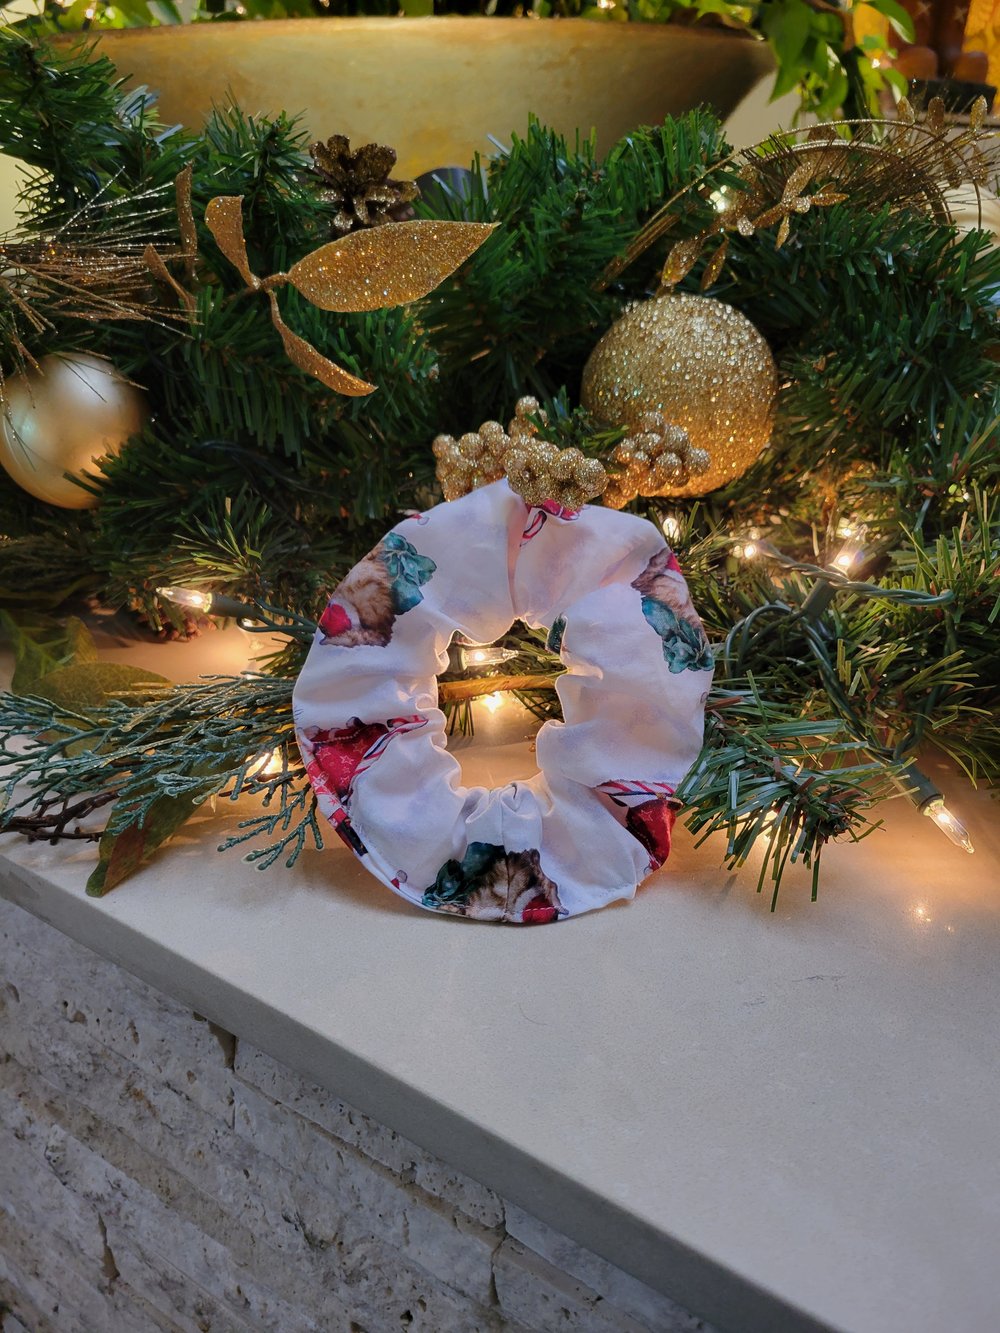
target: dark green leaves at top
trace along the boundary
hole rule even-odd
[[[78,617],[70,617],[64,622],[49,616],[29,612],[15,613],[0,610],[0,630],[10,642],[14,655],[14,669],[10,689],[17,694],[37,693],[37,684],[52,673],[72,663],[91,663],[97,660],[97,650],[89,630]]]
[[[125,664],[96,661],[81,661],[55,669],[35,682],[31,692],[39,697],[47,699],[65,709],[76,712],[101,708],[110,700],[122,700],[148,695],[151,689],[168,689],[172,683],[159,674]]]

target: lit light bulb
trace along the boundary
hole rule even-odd
[[[946,806],[943,798],[937,797],[927,802],[922,808],[923,814],[932,819],[953,844],[972,854],[975,850],[968,831],[962,823]]]
[[[756,541],[751,540],[735,548],[736,553],[739,558],[750,560],[754,559],[759,554],[760,548]]]
[[[857,525],[849,521],[845,521],[838,525],[838,535],[844,539],[843,545],[831,562],[833,567],[843,573],[847,573],[861,560],[865,553],[863,544],[866,530],[863,525]]]
[[[500,665],[518,656],[516,651],[496,645],[475,645],[461,648],[459,653],[461,664],[464,669],[479,668]]]
[[[247,768],[247,777],[260,778],[275,776],[283,771],[283,760],[281,748],[277,748],[271,751],[261,755]]]
[[[169,586],[156,588],[157,595],[166,600],[188,609],[208,613],[213,601],[213,594],[201,590]]]
[[[223,594],[188,588],[169,586],[156,587],[156,593],[162,598],[187,609],[221,618],[234,619],[245,622],[241,628],[250,629],[257,627],[250,622],[261,623],[256,604],[245,602]]]
[[[709,197],[711,202],[718,213],[725,213],[728,207],[728,191],[723,188],[712,191]]]
[[[492,714],[497,712],[506,702],[506,697],[504,693],[500,691],[496,691],[481,698],[482,705]]]
[[[663,517],[661,524],[662,530],[666,539],[672,545],[679,541],[682,534],[682,525],[676,515],[672,514],[668,514]]]
[[[855,549],[844,547],[834,559],[833,564],[843,571],[849,570],[856,560],[858,556],[859,552]]]

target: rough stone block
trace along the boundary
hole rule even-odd
[[[8,1310],[4,1310],[4,1298],[2,1285],[0,1285],[0,1330],[4,1333],[32,1333],[26,1325],[22,1324],[18,1318]]]
[[[0,1285],[0,1329],[5,1333],[32,1333],[29,1329],[16,1318],[5,1306],[2,1285]]]
[[[452,1168],[387,1127],[349,1106],[324,1089],[307,1081],[247,1042],[239,1040],[233,1069],[240,1079],[328,1132],[422,1189],[445,1200],[470,1219],[488,1228],[503,1224],[503,1203],[494,1192]]]
[[[256,1049],[229,1036],[19,909],[0,901],[0,1329],[8,1333],[400,1333],[713,1333],[675,1304]]]
[[[7,1229],[0,1217],[0,1298],[12,1306],[17,1316],[35,1333],[141,1333],[181,1333],[182,1325],[164,1317],[124,1283],[102,1289],[95,1286],[69,1264],[53,1260],[48,1252],[51,1233],[28,1236]]]
[[[15,929],[8,915],[6,935],[0,950],[0,997],[6,999],[9,1025],[29,1022],[35,1027],[56,1031],[72,1024],[86,1028],[90,1044],[104,1046],[171,1086],[211,1113],[228,1120],[231,1101],[231,1065],[235,1039],[206,1020],[195,1021],[191,1012],[160,993],[18,909],[20,916]],[[49,935],[60,943],[47,942]]]
[[[504,1241],[497,1254],[494,1267],[496,1290],[503,1316],[525,1323],[535,1333],[650,1333],[650,1327],[613,1308],[597,1293],[509,1237]]]
[[[48,1108],[63,1120],[48,1135],[45,1150],[47,1163],[69,1189],[98,1206],[112,1236],[121,1230],[154,1256],[161,1248],[175,1263],[188,1265],[199,1239],[182,1229],[188,1224],[219,1242],[216,1260],[222,1286],[218,1293],[230,1300],[238,1285],[246,1292],[254,1282],[278,1294],[294,1312],[267,1324],[262,1304],[258,1328],[309,1329],[313,1316],[322,1330],[348,1329],[352,1321],[369,1333],[406,1327],[413,1333],[465,1333],[506,1328],[495,1314],[416,1267],[394,1248],[370,1235],[348,1240],[312,1229],[304,1217],[291,1212],[282,1221],[283,1251],[277,1252],[267,1228],[249,1229],[238,1224],[218,1204],[124,1133],[58,1092]],[[39,1096],[45,1092],[44,1079],[21,1070],[21,1081]],[[243,1191],[253,1193],[261,1183],[255,1178]],[[0,1076],[10,1078],[14,1062],[9,1063]],[[262,1166],[281,1170],[261,1156]],[[204,1282],[204,1270],[195,1270]]]
[[[246,1230],[266,1237],[277,1250],[307,1251],[317,1238],[328,1245],[338,1239],[348,1246],[370,1234],[454,1288],[484,1303],[490,1299],[492,1251],[499,1238],[463,1219],[423,1205],[414,1191],[345,1145],[339,1149],[289,1112],[283,1125],[270,1131],[287,1135],[288,1168],[272,1143],[272,1154],[263,1154],[247,1135],[233,1133],[223,1121],[208,1114],[172,1087],[156,1080],[108,1048],[93,1044],[83,1025],[37,1030],[19,1021],[7,1042],[15,1059],[53,1083],[105,1121],[113,1125],[214,1200]],[[308,1147],[316,1151],[316,1166],[299,1165],[295,1153]],[[316,1170],[323,1175],[323,1188],[313,1182]],[[253,1094],[244,1089],[244,1110]]]
[[[47,1210],[30,1214],[22,1210],[16,1218],[21,1234],[35,1236],[58,1224],[61,1232],[46,1241],[46,1255],[82,1267],[95,1286],[119,1275],[167,1316],[187,1318],[190,1327],[200,1327],[217,1301],[231,1308],[214,1312],[212,1328],[246,1329],[245,1315],[256,1319],[258,1327],[290,1328],[292,1310],[256,1282],[251,1272],[237,1265],[226,1247],[211,1240],[144,1188],[114,1168],[106,1159],[45,1114],[55,1108],[38,1098],[39,1085],[21,1070],[19,1094],[14,1099],[0,1091],[0,1124],[13,1126],[12,1143],[35,1168],[30,1178],[26,1169],[18,1173],[26,1192],[34,1188],[45,1201]],[[175,1275],[161,1283],[150,1277],[158,1272]],[[9,1078],[17,1068],[10,1061],[2,1073]],[[89,1125],[85,1120],[81,1128],[90,1140]],[[311,1328],[309,1321],[299,1321],[297,1327]]]
[[[296,1171],[334,1200],[342,1239],[361,1239],[369,1233],[379,1236],[423,1268],[485,1305],[491,1298],[492,1254],[501,1237],[500,1229],[488,1230],[457,1215],[440,1200],[404,1183],[396,1175],[335,1139],[315,1124],[248,1087],[237,1085],[235,1091],[235,1131],[278,1164],[295,1163]],[[312,1217],[321,1216],[313,1190],[297,1191],[304,1204],[312,1204]]]
[[[613,1307],[656,1333],[717,1333],[712,1327],[668,1298],[509,1202],[506,1207],[507,1229],[511,1237],[558,1269],[575,1278]]]
[[[99,1278],[104,1252],[100,1218],[96,1208],[61,1184],[46,1163],[44,1153],[50,1125],[40,1121],[21,1101],[11,1098],[0,1088],[0,1123],[4,1128],[4,1140],[0,1155],[0,1215],[6,1217],[10,1229],[26,1236],[58,1226],[68,1245],[76,1266],[92,1274],[94,1282]]]

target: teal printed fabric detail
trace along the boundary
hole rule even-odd
[[[437,567],[433,560],[420,554],[412,544],[397,533],[390,533],[383,539],[381,557],[390,578],[390,586],[394,610],[398,616],[408,611],[424,600],[420,587],[429,581]]]
[[[714,665],[712,653],[702,627],[687,619],[678,617],[671,608],[653,597],[643,596],[641,602],[643,615],[652,628],[660,635],[663,643],[663,655],[671,673],[675,674],[685,670],[711,670]]]
[[[548,651],[557,654],[561,652],[562,643],[566,627],[566,619],[564,615],[559,615],[554,619],[546,640],[546,647]]]
[[[450,860],[441,867],[434,885],[425,891],[422,902],[426,906],[437,906],[448,903],[463,902],[479,885],[488,871],[494,866],[498,858],[504,854],[503,847],[483,842],[472,842],[468,847],[462,861]]]

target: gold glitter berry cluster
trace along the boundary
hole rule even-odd
[[[693,445],[686,430],[681,426],[671,422],[660,411],[648,411],[639,418],[637,431],[624,439],[612,450],[611,460],[621,468],[611,478],[604,494],[604,504],[619,510],[640,495],[671,494],[694,478],[705,474],[711,465],[711,456],[708,451]]]
[[[603,493],[608,485],[608,476],[600,461],[586,458],[577,448],[561,449],[553,443],[537,438],[537,426],[530,418],[536,414],[545,419],[535,398],[525,395],[517,403],[507,430],[497,421],[485,421],[477,431],[464,434],[457,440],[449,435],[438,435],[433,444],[438,476],[446,500],[456,499],[479,487],[507,476],[511,488],[531,506],[553,501],[569,509],[578,509],[590,499]]]

